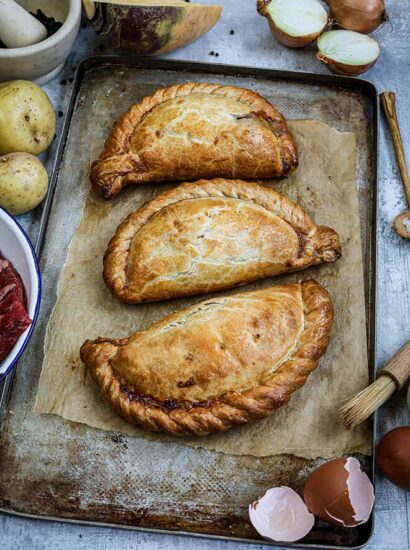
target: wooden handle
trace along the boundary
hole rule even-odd
[[[395,382],[399,391],[403,387],[410,377],[410,341],[409,341],[401,347],[396,353],[382,368],[378,373],[378,376],[383,375],[389,375]]]
[[[396,101],[395,93],[388,91],[380,94],[381,105],[382,105],[392,136],[394,146],[403,184],[404,189],[409,207],[410,207],[410,181],[407,169],[403,146],[395,105]]]

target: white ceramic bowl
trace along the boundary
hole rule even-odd
[[[41,86],[56,76],[62,68],[67,57],[71,51],[78,33],[81,17],[81,0],[18,0],[19,4],[33,13],[39,8],[48,16],[52,16],[57,20],[63,22],[62,26],[55,34],[35,45],[19,48],[0,48],[0,81],[19,79],[33,80]]]
[[[5,258],[11,261],[14,267],[21,277],[26,292],[27,300],[27,309],[29,317],[32,319],[32,323],[20,337],[7,357],[0,364],[0,381],[14,366],[27,345],[37,319],[40,305],[41,295],[41,277],[39,268],[37,258],[32,245],[27,235],[15,218],[0,206],[0,251]]]

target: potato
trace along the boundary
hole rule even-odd
[[[54,137],[56,125],[56,116],[52,105],[46,93],[35,83],[22,80],[0,83],[0,155],[15,152],[25,152],[37,155],[44,151],[49,145]]]
[[[0,205],[13,214],[22,214],[34,208],[42,201],[48,190],[48,177],[47,172],[40,160],[33,155],[28,153],[17,152],[8,154],[0,157]]]

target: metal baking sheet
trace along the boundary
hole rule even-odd
[[[86,192],[77,186],[78,179],[86,177],[90,153],[89,146],[98,127],[105,135],[115,119],[138,99],[160,87],[191,80],[210,81],[247,87],[273,99],[275,105],[289,118],[316,118],[342,131],[355,132],[357,140],[357,178],[359,191],[366,300],[370,377],[374,378],[375,358],[375,233],[377,182],[377,131],[378,109],[376,89],[370,83],[350,78],[154,59],[140,59],[115,56],[98,56],[83,61],[78,68],[57,155],[49,194],[47,198],[36,248],[41,257],[44,293],[39,320],[34,335],[14,377],[8,378],[1,395],[4,419],[0,439],[0,509],[5,512],[47,519],[108,524],[121,527],[215,537],[239,541],[262,542],[248,522],[247,505],[269,487],[284,484],[302,490],[305,478],[321,461],[303,459],[288,455],[261,458],[227,455],[203,449],[195,449],[179,444],[164,444],[93,429],[86,426],[65,421],[55,416],[34,414],[33,408],[43,356],[43,345],[46,325],[56,298],[56,288],[69,243],[80,218]],[[364,545],[371,535],[374,520],[355,529],[344,529],[318,522],[301,547],[355,548]],[[374,458],[359,457],[370,476],[374,480]]]

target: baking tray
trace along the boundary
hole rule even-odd
[[[42,363],[45,328],[56,298],[56,288],[69,243],[80,218],[87,190],[77,182],[87,178],[90,143],[86,133],[98,126],[105,136],[112,122],[139,98],[162,86],[191,80],[208,81],[247,87],[273,100],[275,106],[289,118],[316,118],[342,131],[354,131],[357,139],[357,171],[363,252],[370,379],[375,375],[375,324],[378,110],[377,92],[371,83],[351,78],[221,65],[213,65],[167,60],[113,56],[99,56],[86,59],[78,66],[40,226],[36,249],[41,258],[44,292],[40,316],[31,342],[14,375],[8,377],[1,392],[2,428],[0,442],[0,509],[7,513],[42,518],[209,537],[246,542],[263,543],[248,522],[247,505],[272,485],[290,485],[300,491],[307,476],[322,461],[303,459],[288,455],[261,458],[227,455],[203,449],[195,449],[177,443],[165,444],[93,429],[84,425],[68,422],[56,416],[35,414],[33,408]],[[344,529],[319,522],[303,542],[292,546],[303,548],[355,548],[363,546],[371,536],[374,520],[355,529]],[[358,456],[374,482],[374,451],[372,458]]]

